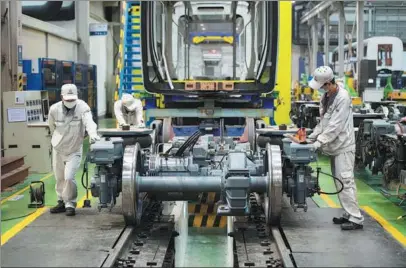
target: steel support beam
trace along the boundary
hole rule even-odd
[[[341,8],[339,8],[339,27],[338,46],[338,61],[339,63],[338,74],[341,78],[344,74],[344,51],[345,31],[345,20],[344,7],[343,3],[339,3],[341,4]]]
[[[318,38],[317,23],[316,19],[312,19],[311,28],[311,34],[312,38],[311,45],[312,43],[311,67],[311,72],[317,68],[317,62],[318,44]]]
[[[330,62],[329,61],[329,38],[330,16],[330,12],[329,10],[325,10],[324,15],[324,49],[325,59],[325,63],[324,65],[328,66]]]
[[[322,14],[325,10],[330,8],[331,6],[335,1],[323,1],[317,5],[311,10],[303,15],[300,21],[301,24],[303,24],[310,21],[311,19],[316,18],[317,18],[319,14]]]
[[[357,1],[356,8],[356,12],[357,16],[356,17],[357,21],[356,26],[357,24],[357,39],[356,37],[357,43],[357,53],[356,58],[357,56],[356,73],[356,77],[358,82],[357,85],[357,90],[359,93],[359,88],[360,82],[359,84],[360,79],[361,69],[361,60],[364,54],[364,47],[363,43],[364,37],[364,2],[362,1]]]
[[[77,57],[78,61],[85,64],[89,64],[90,55],[89,50],[90,43],[89,38],[89,28],[90,6],[90,1],[75,1],[75,14],[76,28],[78,39],[82,42],[78,46]]]
[[[2,61],[4,58],[4,62],[2,62],[2,69],[1,73],[2,77],[1,92],[10,91],[16,91],[18,88],[18,75],[19,71],[18,60],[18,45],[21,44],[21,33],[22,29],[21,16],[21,1],[8,1],[6,2],[1,2],[1,12],[2,16],[5,16],[4,23],[2,23],[2,40],[3,44],[2,49]],[[22,66],[20,66],[20,70],[22,74]]]

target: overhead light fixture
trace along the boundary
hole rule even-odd
[[[201,24],[199,25],[203,27],[204,25],[205,24]]]
[[[203,26],[202,30],[205,31],[206,30]]]

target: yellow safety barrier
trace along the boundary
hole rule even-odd
[[[24,80],[23,77],[23,73],[19,73],[18,76],[18,91],[23,91]]]

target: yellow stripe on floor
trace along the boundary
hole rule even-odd
[[[398,241],[404,246],[406,246],[406,236],[405,236],[401,233],[386,220],[374,210],[371,207],[367,206],[361,206],[361,208],[365,211],[372,217],[387,231]]]
[[[1,235],[1,246],[2,246],[6,243],[13,237],[26,227],[28,225],[36,219],[45,212],[48,208],[49,207],[44,207],[38,209],[32,214],[28,216],[23,220],[14,226],[4,234]]]
[[[29,185],[27,186],[13,194],[8,197],[5,198],[1,200],[1,204],[3,204],[14,197],[21,194],[26,191],[31,187]],[[40,179],[40,181],[43,181],[51,177],[52,177],[53,173],[49,173],[49,174]]]
[[[361,208],[373,218],[389,233],[401,244],[406,247],[406,237],[394,227],[378,213],[370,207],[368,206],[361,206]],[[337,205],[334,200],[333,200],[327,195],[321,195],[321,197],[330,207],[335,208],[341,208],[341,206]]]
[[[18,223],[5,233],[1,235],[1,246],[2,246],[6,243],[13,237],[19,233],[21,231],[27,226],[40,216],[47,210],[49,209],[49,206],[48,206],[37,209],[33,214],[31,214]],[[78,206],[76,207],[82,207],[83,205],[84,200],[86,200],[86,192],[85,195],[77,202]],[[44,179],[46,178],[48,177],[44,177]]]

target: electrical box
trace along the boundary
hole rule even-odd
[[[4,154],[6,157],[13,156],[25,156],[25,163],[30,167],[30,171],[36,173],[48,173],[52,171],[52,166],[51,162],[52,156],[50,131],[48,125],[49,101],[47,91],[11,91],[9,92],[3,92],[3,109],[4,149]]]

